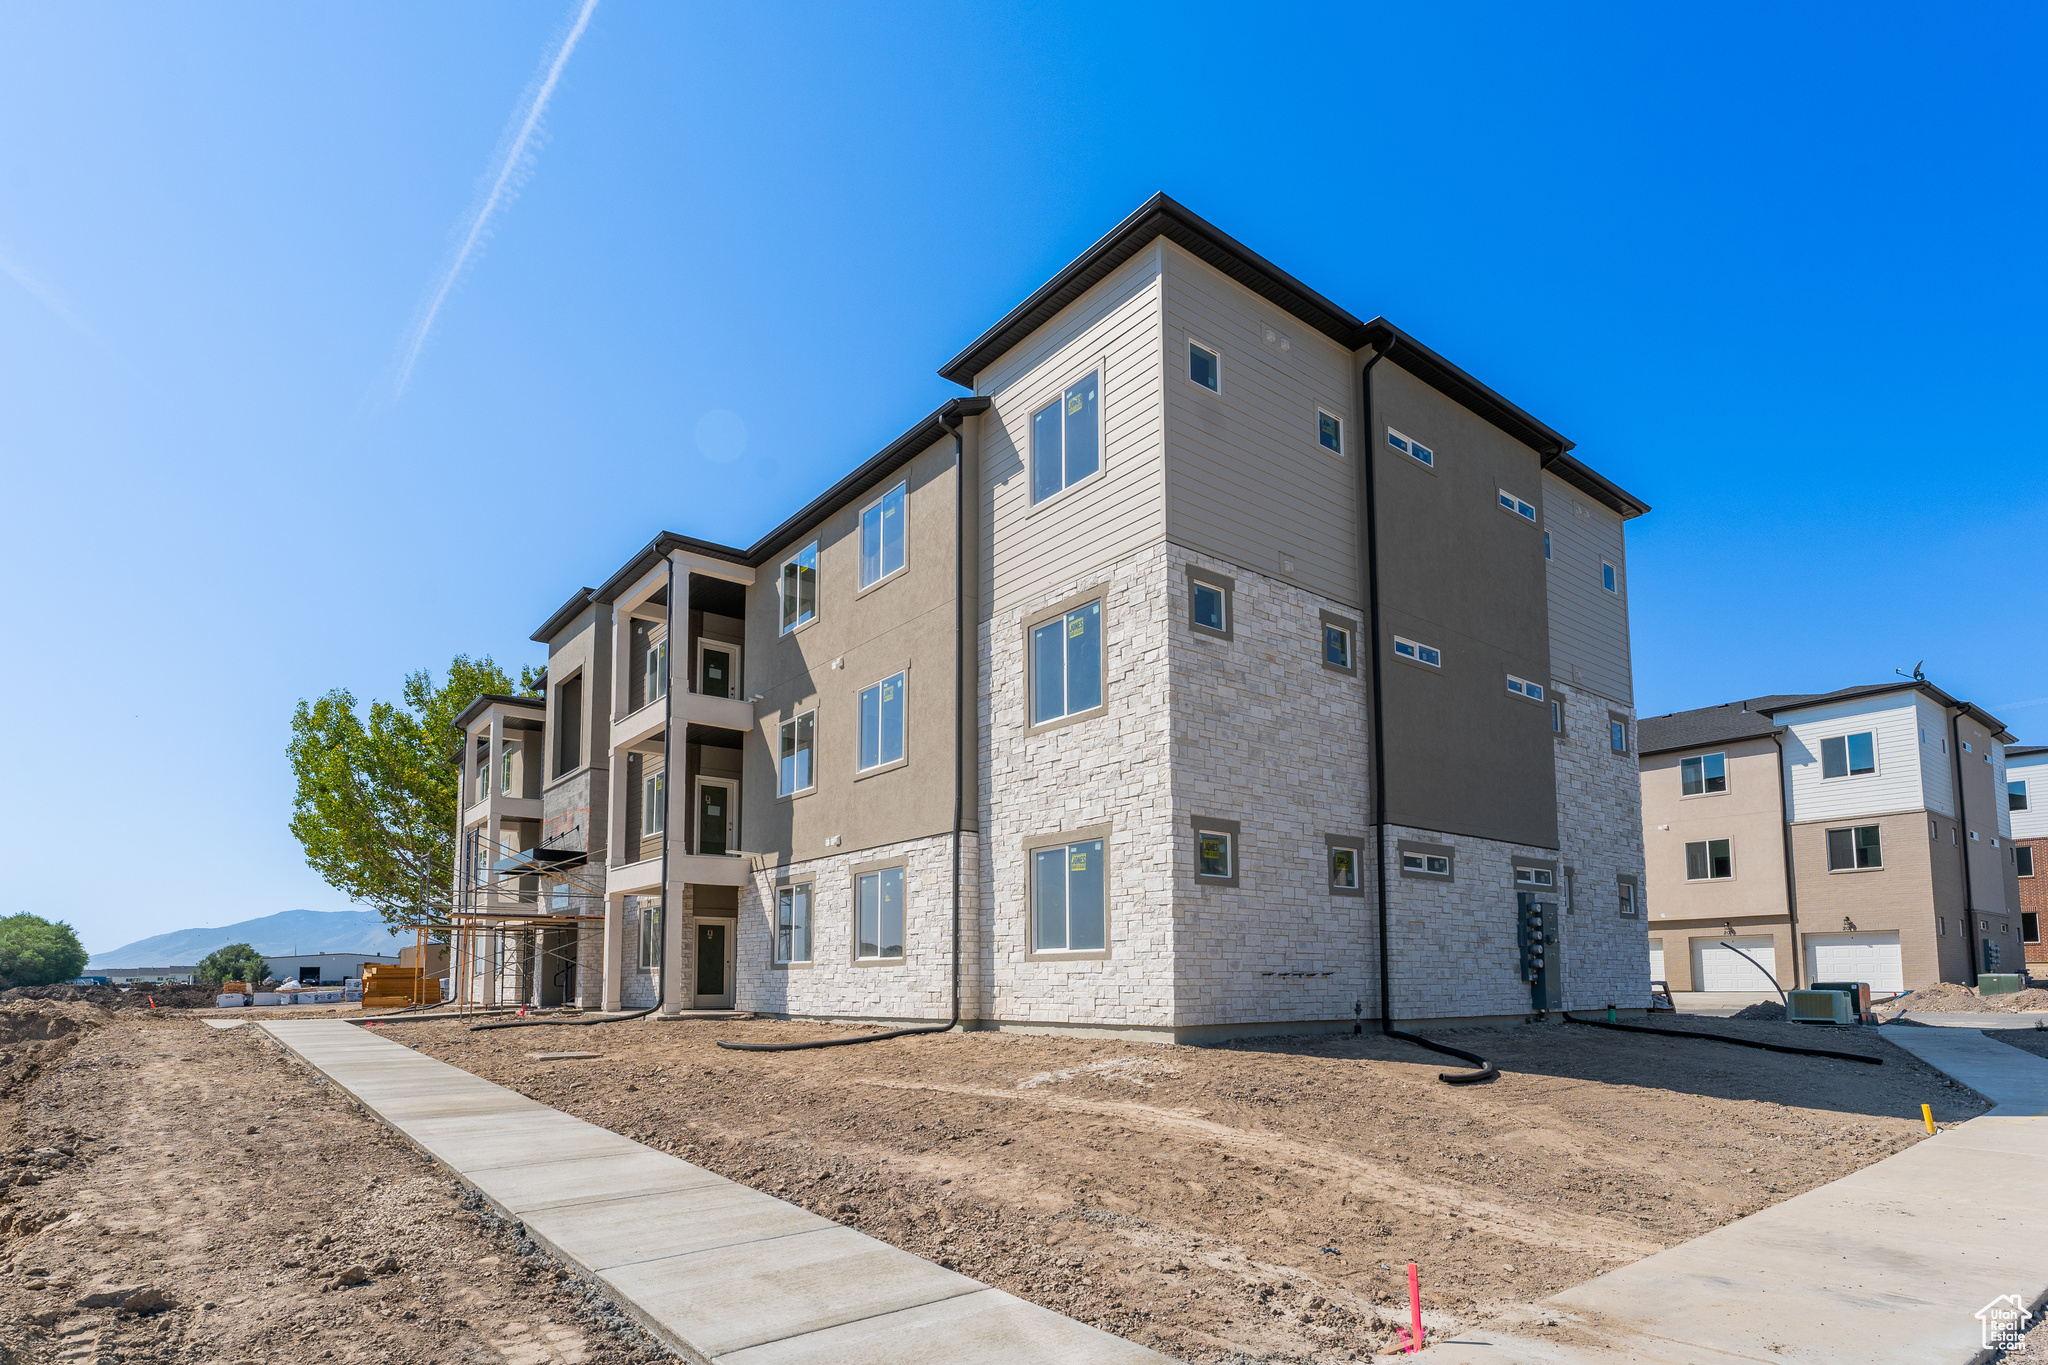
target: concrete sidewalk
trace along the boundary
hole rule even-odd
[[[691,1361],[736,1365],[1160,1365],[1166,1357],[992,1288],[787,1203],[568,1115],[349,1023],[333,1020],[263,1021],[263,1029],[479,1192],[553,1254],[597,1281],[641,1324]]]
[[[1955,1013],[1917,1012],[1903,1010],[1894,1022],[1909,1020],[1913,1024],[1936,1027],[1972,1030],[2031,1030],[2048,1021],[2048,1012],[1977,1012]]]
[[[1882,1036],[1993,1100],[1994,1110],[1855,1173],[1557,1295],[1543,1304],[1565,1325],[1546,1341],[1541,1329],[1471,1330],[1413,1357],[1433,1365],[1617,1365],[1731,1365],[1763,1361],[1829,1365],[1965,1365],[1983,1354],[1977,1311],[2001,1295],[2016,1294],[2031,1307],[2048,1291],[2048,1239],[2037,1235],[2022,1211],[2048,1196],[2048,1062],[1972,1031],[1886,1026]]]

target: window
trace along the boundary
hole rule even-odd
[[[1329,870],[1329,883],[1332,890],[1360,890],[1360,865],[1359,851],[1356,847],[1334,846],[1328,849],[1330,865]]]
[[[516,758],[520,745],[516,742],[507,742],[500,751],[500,781],[499,788],[501,794],[510,794],[513,789],[513,775]]]
[[[643,777],[641,834],[646,835],[664,833],[666,806],[665,772]]]
[[[658,897],[638,897],[639,929],[639,966],[646,971],[660,968],[661,909]]]
[[[1544,698],[1544,688],[1540,685],[1524,680],[1513,675],[1507,675],[1506,689],[1509,694],[1526,698],[1533,701],[1541,702]]]
[[[1533,523],[1537,515],[1535,507],[1525,500],[1503,489],[1498,491],[1498,503],[1503,509],[1514,513]]]
[[[1866,731],[1847,735],[1825,738],[1821,741],[1823,778],[1829,779],[1874,773],[1876,769],[1874,732]]]
[[[778,890],[775,959],[776,964],[807,963],[812,959],[812,934],[811,930],[812,888],[809,883],[784,887]]]
[[[556,712],[557,776],[572,772],[580,766],[580,742],[582,730],[582,706],[581,701],[582,679],[580,674],[559,685],[556,690],[557,698]]]
[[[2018,876],[2027,877],[2035,876],[2034,869],[2033,847],[2029,845],[2015,847],[2014,852]]]
[[[903,760],[904,753],[904,708],[905,674],[899,673],[863,690],[859,697],[860,720],[858,768],[863,771]]]
[[[1843,829],[1826,830],[1826,843],[1829,872],[1882,868],[1880,826],[1869,825]]]
[[[2022,912],[2021,917],[2023,942],[2030,943],[2039,943],[2038,912]]]
[[[661,641],[650,641],[643,663],[643,680],[645,704],[650,704],[666,696],[668,688],[668,665],[669,643],[665,636]]]
[[[1040,952],[1103,951],[1106,943],[1106,859],[1104,839],[1093,839],[1033,850],[1031,870],[1034,950]]]
[[[1602,585],[1605,590],[1611,593],[1618,593],[1618,580],[1615,566],[1603,560],[1601,566]]]
[[[787,633],[816,618],[818,545],[814,542],[781,566],[780,580],[781,604],[781,633]]]
[[[1068,611],[1030,630],[1032,724],[1038,724],[1103,706],[1103,657],[1100,603],[1099,599]]]
[[[1397,656],[1432,667],[1441,667],[1441,654],[1437,649],[1397,636],[1394,639],[1394,651]]]
[[[1629,750],[1628,730],[1625,721],[1610,717],[1610,747],[1613,752],[1626,754]]]
[[[1553,698],[1549,703],[1551,727],[1554,733],[1560,735],[1564,734],[1564,717],[1561,699]]]
[[[1684,759],[1681,763],[1681,796],[1724,793],[1727,789],[1725,753],[1715,753]]]
[[[549,896],[549,912],[560,915],[577,913],[576,906],[575,883],[565,880],[556,883],[552,886]]]
[[[1546,561],[1552,560],[1553,556],[1552,551],[1551,534],[1547,529],[1543,533],[1543,551]]]
[[[903,568],[906,561],[905,538],[907,484],[899,484],[862,511],[860,525],[860,564],[859,587],[866,588]]]
[[[1342,424],[1341,420],[1327,411],[1319,409],[1317,414],[1318,418],[1318,442],[1326,449],[1337,455],[1343,454]]]
[[[2007,783],[2009,811],[2024,811],[2029,809],[2027,786],[2025,780],[2014,780]]]
[[[904,957],[904,869],[896,866],[858,875],[855,880],[857,925],[856,942],[856,959],[899,959]]]
[[[1636,884],[1631,880],[1621,880],[1618,885],[1619,916],[1626,918],[1635,918],[1638,914],[1638,894]]]
[[[1226,639],[1231,637],[1230,611],[1233,582],[1220,576],[1199,578],[1189,570],[1190,611],[1190,627],[1198,632]]]
[[[1100,466],[1099,375],[1093,372],[1066,389],[1061,398],[1035,412],[1032,425],[1033,503],[1040,502],[1096,472]]]
[[[815,777],[813,761],[815,715],[814,711],[800,714],[780,726],[778,794],[786,796],[809,789],[814,785]]]
[[[1722,839],[1686,843],[1686,876],[1689,881],[1728,879],[1732,878],[1732,861],[1731,840]]]
[[[490,763],[488,739],[479,739],[476,746],[474,758],[475,787],[474,801],[483,801],[489,794],[489,781]]]
[[[1419,853],[1402,853],[1402,865],[1404,871],[1417,872],[1433,875],[1448,875],[1450,871],[1450,859],[1443,855]]]
[[[1196,384],[1213,392],[1220,392],[1220,361],[1217,353],[1190,339],[1189,346],[1189,378]]]
[[[1325,622],[1323,626],[1323,661],[1328,665],[1348,671],[1351,667],[1351,632],[1343,627]]]
[[[1514,879],[1517,886],[1550,888],[1555,886],[1555,874],[1552,869],[1544,867],[1516,866],[1514,870]]]
[[[1426,466],[1434,467],[1434,454],[1431,449],[1389,427],[1387,431],[1387,439],[1390,446],[1415,459]]]
[[[1232,876],[1233,862],[1232,851],[1233,837],[1229,832],[1220,830],[1198,830],[1196,835],[1197,849],[1197,875],[1205,878],[1228,879]]]

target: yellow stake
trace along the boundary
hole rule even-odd
[[[1922,1107],[1923,1117],[1927,1132],[1931,1135],[1936,1133],[1936,1125],[1931,1110],[1931,1106],[1923,1103]]]

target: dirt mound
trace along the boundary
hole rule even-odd
[[[14,1001],[0,1005],[0,1046],[70,1037],[87,1029],[97,1027],[107,1021],[103,1011],[90,1005],[74,1002]]]
[[[0,1003],[16,1001],[61,1001],[84,1002],[110,1009],[149,1009],[153,998],[156,1008],[212,1008],[218,994],[213,986],[175,983],[152,983],[125,990],[114,986],[78,986],[67,984],[32,987],[17,987],[0,993]]]
[[[2018,992],[1985,996],[1970,987],[1954,983],[1942,982],[1919,988],[1881,1008],[1889,1016],[1900,1012],[1923,1013],[2016,1013],[2030,1011],[2048,1011],[2048,989],[2029,987]]]
[[[1754,1003],[1728,1017],[1737,1020],[1762,1021],[1783,1021],[1786,1017],[1786,1008],[1781,1002],[1770,1001]]]

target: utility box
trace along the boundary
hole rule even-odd
[[[2015,993],[2024,987],[2024,978],[2017,974],[1984,973],[1978,977],[1977,988],[1980,995],[1993,995]]]
[[[1871,988],[1868,982],[1813,982],[1809,989],[1816,991],[1831,991],[1847,993],[1851,996],[1853,1010],[1859,1019],[1870,1012],[1870,1002]]]
[[[1858,1022],[1851,995],[1840,990],[1795,990],[1787,994],[1787,1018],[1790,1022],[1841,1025],[1850,1025]]]

